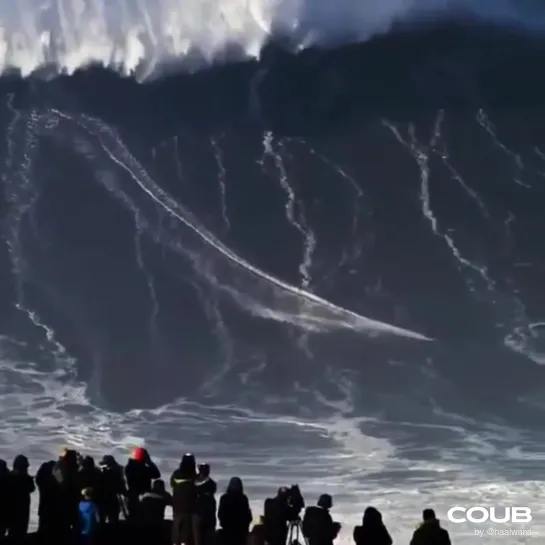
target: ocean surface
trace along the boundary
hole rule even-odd
[[[241,475],[258,515],[264,498],[280,485],[299,482],[309,504],[325,491],[335,496],[334,514],[344,525],[341,542],[347,542],[366,505],[380,508],[396,543],[407,543],[424,507],[434,507],[457,544],[475,544],[475,525],[447,523],[446,512],[452,506],[530,506],[534,515],[528,536],[484,535],[478,543],[532,543],[545,533],[543,464],[545,433],[545,39],[545,14],[536,2],[407,2],[321,2],[317,0],[238,3],[159,2],[127,11],[122,2],[38,4],[31,1],[0,9],[0,65],[0,223],[0,458],[26,453],[35,467],[68,444],[97,455],[112,451],[122,461],[134,445],[145,445],[167,473],[187,450],[210,463],[222,489],[231,475]],[[484,524],[479,529],[519,529],[518,525]]]

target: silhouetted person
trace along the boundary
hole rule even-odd
[[[101,461],[99,467],[99,471],[95,493],[95,498],[99,511],[99,518],[102,525],[106,522],[115,523],[119,522],[121,505],[123,498],[127,496],[127,492],[123,472],[123,468],[116,461],[112,455],[105,455]]]
[[[218,518],[221,529],[221,538],[224,545],[245,545],[247,540],[252,519],[252,513],[250,508],[248,499],[244,492],[242,480],[238,477],[232,477],[229,482],[226,492],[220,497],[218,512]]]
[[[147,492],[140,497],[140,515],[147,539],[150,543],[155,542],[162,543],[164,540],[163,535],[166,505],[172,505],[172,496],[166,491],[164,481],[159,479],[153,482],[151,491]]]
[[[10,473],[6,461],[0,459],[0,540],[4,539],[7,532],[9,520],[9,515],[8,508],[10,504]]]
[[[144,448],[138,447],[133,450],[132,455],[125,468],[125,474],[128,492],[128,503],[129,519],[138,520],[139,497],[152,489],[151,486],[152,481],[161,477],[160,471],[152,461],[148,453]]]
[[[197,510],[199,529],[199,533],[201,540],[201,545],[212,545],[215,539],[216,519],[216,511],[217,509],[215,496],[217,489],[217,484],[210,476],[210,466],[207,464],[199,464],[196,482],[197,492]]]
[[[322,494],[319,498],[316,506],[311,506],[306,509],[302,523],[303,534],[307,539],[310,545],[332,545],[340,530],[340,523],[334,522],[329,511],[333,505],[332,497],[328,494]]]
[[[57,510],[59,510],[59,501],[58,484],[53,475],[53,470],[55,466],[55,461],[51,460],[42,464],[39,468],[36,475],[35,480],[39,493],[38,517],[39,521],[38,528],[38,532],[44,542],[52,542],[53,538],[57,533],[59,524],[57,514]]]
[[[173,512],[172,533],[172,545],[178,545],[182,543],[186,545],[200,545],[199,522],[197,511],[196,465],[194,456],[191,454],[185,454],[182,458],[179,466],[171,475],[170,483],[172,490],[172,508]]]
[[[79,486],[80,490],[89,488],[95,491],[99,483],[99,471],[95,464],[94,458],[90,456],[84,456],[81,460],[79,466],[78,476],[79,482]]]
[[[365,510],[361,526],[355,526],[353,533],[353,538],[356,545],[392,545],[393,541],[382,519],[382,514],[375,508],[370,506]]]
[[[274,498],[267,498],[264,503],[264,527],[265,541],[270,545],[285,545],[288,535],[288,522],[297,518],[298,514],[289,504],[289,489],[286,487],[279,487],[277,494]]]
[[[444,529],[440,526],[440,522],[437,518],[433,509],[424,509],[423,514],[423,521],[419,528],[415,531],[411,540],[410,545],[452,545],[448,531]]]
[[[82,545],[90,545],[96,542],[97,533],[99,521],[98,508],[92,497],[92,489],[88,488],[82,489],[82,496],[78,506],[79,510],[79,525]]]
[[[10,487],[11,496],[10,500],[9,519],[8,536],[15,540],[19,540],[26,536],[28,529],[30,515],[31,495],[35,490],[35,486],[33,478],[28,474],[29,462],[26,456],[20,454],[14,458],[13,467],[10,476]]]
[[[56,482],[56,494],[57,498],[55,518],[58,523],[58,529],[65,538],[73,531],[78,529],[79,521],[78,509],[81,492],[78,475],[79,471],[78,462],[78,455],[76,451],[69,449],[65,449],[53,467],[52,474]]]

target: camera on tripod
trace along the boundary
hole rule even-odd
[[[300,515],[305,506],[305,502],[300,490],[299,486],[296,484],[288,488],[286,494],[286,503],[288,507],[287,511],[288,517],[288,533],[286,543],[286,545],[308,545],[308,541],[304,535],[303,530],[302,523]]]
[[[304,499],[301,493],[299,486],[296,483],[287,489],[286,496],[286,502],[290,509],[288,511],[289,515],[288,522],[292,523],[300,520],[300,512],[304,509],[305,505]]]

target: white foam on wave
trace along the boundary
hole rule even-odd
[[[0,69],[17,68],[26,76],[46,64],[56,64],[62,71],[70,73],[92,63],[99,63],[129,74],[140,68],[142,78],[155,72],[155,67],[193,56],[193,67],[220,60],[229,46],[237,46],[239,58],[257,57],[264,43],[272,37],[282,37],[291,41],[294,48],[302,48],[311,45],[334,45],[345,42],[362,41],[389,30],[396,21],[448,14],[452,9],[468,11],[483,18],[503,21],[531,28],[542,28],[537,7],[507,0],[367,0],[363,2],[356,0],[234,0],[149,0],[138,2],[125,2],[121,0],[23,0],[16,2],[3,2],[0,7]]]
[[[525,327],[518,327],[505,337],[504,344],[512,350],[528,358],[539,365],[545,365],[545,322],[528,323]]]

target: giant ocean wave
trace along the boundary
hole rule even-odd
[[[186,449],[209,461],[221,484],[234,472],[243,476],[258,514],[259,500],[282,483],[299,481],[311,502],[325,487],[336,495],[336,513],[345,524],[343,541],[368,502],[382,508],[396,540],[407,540],[424,501],[444,516],[451,504],[512,502],[534,508],[534,534],[545,528],[537,503],[542,495],[545,300],[543,287],[545,170],[545,82],[538,68],[545,60],[539,5],[528,2],[336,2],[295,2],[228,4],[198,2],[197,11],[166,0],[126,9],[121,2],[34,4],[31,0],[0,8],[8,71],[0,80],[0,407],[3,418],[0,440],[7,457],[24,450],[34,462],[53,455],[66,442],[96,454],[109,450],[124,457],[130,445],[145,443],[167,471]],[[455,543],[475,543],[472,526],[453,530]],[[170,69],[183,72],[139,84]],[[321,49],[355,39],[366,43]],[[247,62],[208,66],[237,57]]]
[[[75,0],[26,0],[14,3],[4,2],[0,9],[0,70],[14,69],[26,76],[48,65],[53,72],[72,73],[91,64],[101,64],[127,74],[135,74],[142,80],[161,73],[175,65],[193,69],[219,61],[259,57],[264,45],[271,41],[280,41],[291,50],[300,50],[310,46],[330,46],[363,41],[388,31],[398,24],[410,24],[454,17],[476,18],[482,21],[520,27],[530,32],[545,28],[544,8],[535,2],[506,0],[340,0],[333,2],[325,0],[164,0],[133,2],[118,0],[79,1]]]

